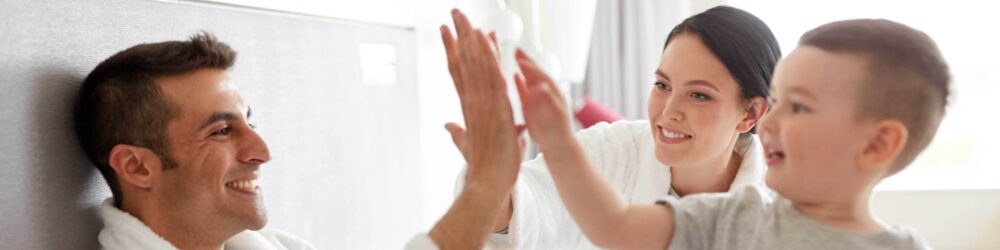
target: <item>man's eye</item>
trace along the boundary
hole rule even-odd
[[[221,129],[211,134],[214,136],[225,136],[230,135],[233,131],[233,129],[232,128],[227,126],[227,127]]]

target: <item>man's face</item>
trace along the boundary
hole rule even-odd
[[[761,121],[761,136],[767,158],[768,169],[766,179],[767,184],[784,196],[796,201],[811,202],[845,198],[844,194],[848,194],[865,185],[859,177],[858,159],[875,128],[868,122],[863,122],[857,115],[858,87],[865,79],[867,63],[861,56],[843,53],[833,53],[809,46],[800,46],[778,64],[772,83],[773,111]]]
[[[212,69],[203,69],[184,75],[162,78],[157,81],[164,94],[177,109],[178,113],[168,124],[166,134],[172,157],[177,163],[176,168],[162,171],[160,178],[154,180],[154,187],[163,187],[153,192],[164,208],[159,211],[173,214],[172,218],[178,218],[210,228],[228,230],[261,229],[267,222],[266,214],[257,180],[260,166],[271,159],[266,144],[248,121],[250,110],[224,71]]]

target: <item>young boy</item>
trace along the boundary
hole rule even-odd
[[[575,220],[592,242],[604,248],[683,249],[922,249],[929,248],[913,230],[883,224],[871,213],[868,203],[872,190],[881,180],[898,172],[910,163],[931,141],[943,116],[949,92],[948,69],[934,42],[924,33],[892,21],[864,19],[835,22],[817,28],[802,35],[798,48],[778,64],[772,84],[772,111],[761,123],[761,135],[769,167],[765,182],[780,195],[772,200],[760,189],[748,187],[724,194],[695,195],[679,199],[666,198],[655,205],[628,205],[605,179],[593,170],[569,129],[565,106],[552,82],[520,51],[517,56],[524,76],[515,77],[522,100],[528,130],[542,150],[563,201]]]

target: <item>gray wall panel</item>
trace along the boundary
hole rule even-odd
[[[139,43],[182,39],[199,30],[211,31],[239,52],[239,58],[231,73],[245,98],[255,111],[253,120],[268,143],[274,159],[262,168],[261,182],[270,216],[269,228],[291,232],[324,249],[397,249],[419,230],[419,152],[415,38],[412,29],[210,6],[136,0],[81,1],[29,0],[0,0],[0,137],[0,216],[0,249],[96,249],[96,236],[101,226],[94,207],[110,194],[103,180],[83,154],[76,141],[71,122],[71,104],[82,78],[99,62],[116,52]],[[363,42],[392,44],[397,50],[398,85],[362,86],[357,45]]]

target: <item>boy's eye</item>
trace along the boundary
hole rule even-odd
[[[791,105],[793,114],[794,113],[799,113],[808,112],[809,110],[808,108],[801,104],[797,103],[792,103]]]
[[[248,123],[248,126],[252,129],[256,129],[257,127],[257,125],[253,123]]]
[[[703,101],[711,100],[711,97],[707,95],[703,94],[699,92],[693,92],[690,96],[696,99],[696,100]]]

